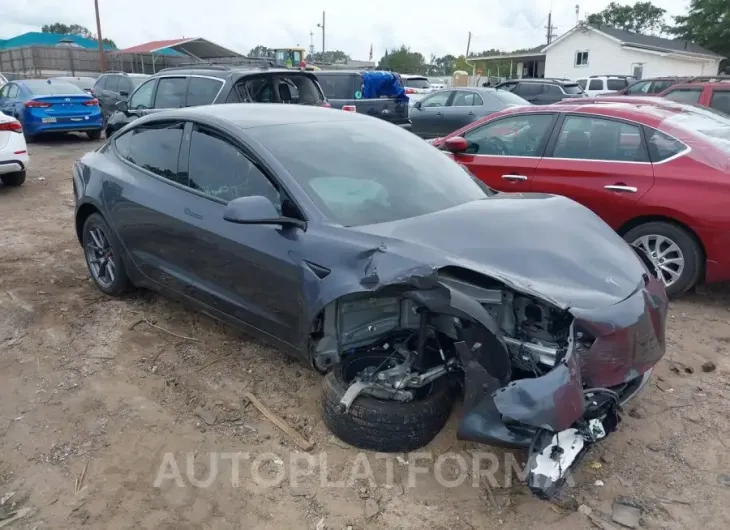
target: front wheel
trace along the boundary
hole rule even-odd
[[[453,403],[452,389],[446,376],[439,377],[418,393],[413,401],[408,402],[380,399],[367,395],[358,396],[347,411],[341,410],[340,401],[349,387],[355,372],[372,367],[382,366],[388,359],[385,354],[351,355],[342,360],[324,379],[322,396],[323,416],[324,422],[331,432],[341,440],[360,449],[388,453],[413,451],[426,445],[440,432],[450,415]]]
[[[82,234],[82,242],[87,265],[92,278],[98,289],[111,296],[119,296],[129,289],[130,283],[121,257],[120,248],[109,226],[100,214],[94,213],[87,218],[84,224]]]
[[[701,247],[694,237],[685,229],[677,225],[666,222],[656,221],[642,224],[632,229],[623,236],[625,240],[642,249],[649,257],[656,267],[665,286],[668,296],[672,297],[680,295],[688,290],[696,284],[701,274],[704,263]]]

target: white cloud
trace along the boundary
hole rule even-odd
[[[367,0],[362,2],[281,0],[255,2],[249,0],[99,0],[103,35],[112,39],[121,47],[128,47],[148,41],[198,36],[206,38],[242,53],[259,44],[271,47],[310,45],[310,31],[314,33],[315,49],[321,50],[321,33],[318,27],[322,10],[326,11],[326,49],[341,49],[356,59],[366,59],[372,41],[376,60],[387,49],[405,44],[425,55],[463,54],[467,45],[468,31],[472,32],[471,50],[478,51],[494,48],[508,50],[536,46],[544,42],[548,12],[552,2],[553,22],[560,34],[575,25],[575,3],[581,4],[581,13],[600,11],[611,0],[500,0],[493,2],[466,0],[451,2],[433,0],[409,1]],[[29,31],[38,31],[42,25],[57,22],[83,25],[95,32],[93,0],[0,0],[3,5],[0,38],[6,38]],[[684,13],[688,0],[654,0],[655,5],[665,8],[672,15]],[[624,0],[618,3],[634,3]]]

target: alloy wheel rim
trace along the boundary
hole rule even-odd
[[[634,241],[634,245],[642,249],[656,267],[665,286],[668,287],[677,282],[684,272],[685,264],[685,259],[681,250],[677,244],[672,240],[664,236],[653,234],[640,237]]]
[[[114,255],[108,238],[101,227],[96,226],[90,228],[88,231],[89,240],[86,244],[86,256],[90,271],[95,281],[105,288],[109,288],[114,282],[116,278],[116,270],[114,262]]]

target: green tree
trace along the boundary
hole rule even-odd
[[[384,55],[379,62],[377,68],[383,70],[388,70],[404,74],[426,74],[428,69],[424,56],[418,52],[412,52],[409,47],[403,45],[399,48],[391,51],[386,50]]]
[[[257,45],[249,51],[248,56],[254,58],[274,58],[274,51],[265,46]]]
[[[42,32],[47,33],[73,35],[77,35],[88,39],[97,40],[96,35],[92,33],[89,29],[83,26],[75,24],[68,25],[63,23],[58,22],[48,25],[42,26]],[[107,38],[102,39],[103,44],[116,48],[117,47],[114,41]]]
[[[726,0],[692,0],[690,6],[688,14],[684,16],[678,16],[674,18],[675,26],[667,29],[667,32],[681,39],[694,42],[725,57],[730,57],[730,2]]]
[[[605,25],[632,32],[657,35],[662,33],[665,29],[664,18],[666,14],[666,10],[656,6],[649,1],[639,1],[632,5],[622,5],[612,2],[602,11],[589,15],[586,20],[589,24],[598,26]]]

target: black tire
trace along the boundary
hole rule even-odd
[[[323,380],[322,404],[324,422],[331,432],[341,440],[360,449],[386,453],[414,451],[428,444],[441,430],[447,421],[451,412],[454,398],[448,378],[443,376],[433,382],[429,393],[423,397],[407,403],[395,401],[384,401],[363,394],[355,399],[348,412],[342,411],[339,404],[348,386],[343,377],[350,361],[346,358],[331,371]],[[372,354],[374,361],[386,359],[385,355]],[[364,356],[352,356],[360,359]]]
[[[642,224],[632,229],[623,236],[626,241],[632,243],[644,236],[657,235],[665,237],[675,243],[679,248],[684,259],[684,268],[679,277],[675,282],[668,286],[666,290],[669,297],[675,297],[684,293],[697,283],[701,275],[704,264],[703,252],[698,242],[687,230],[673,223],[657,221]]]
[[[89,139],[95,141],[100,139],[102,134],[102,130],[100,129],[101,130],[87,131],[86,133]]]
[[[82,243],[84,252],[84,256],[91,276],[97,288],[106,294],[113,296],[120,296],[131,288],[131,283],[125,270],[123,261],[121,257],[120,247],[112,231],[102,216],[98,213],[93,213],[85,221],[82,231]],[[113,264],[114,268],[114,280],[107,283],[103,282],[94,271],[91,261],[89,248],[94,242],[91,232],[98,229],[102,231],[108,243],[111,250],[111,255],[109,259]]]
[[[0,176],[0,179],[4,185],[14,187],[20,186],[25,182],[26,178],[26,171],[20,171],[18,172],[10,173]]]
[[[37,135],[27,134],[29,133],[24,133],[26,144],[35,143],[37,139]]]

